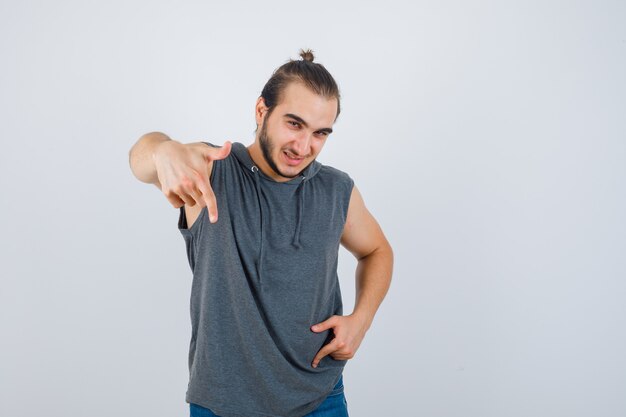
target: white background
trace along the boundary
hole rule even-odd
[[[254,139],[254,103],[273,70],[304,48],[311,48],[341,86],[342,112],[319,160],[351,174],[393,246],[396,259],[392,286],[359,350],[343,372],[351,417],[396,416],[463,417],[626,416],[626,223],[626,4],[622,1],[398,1],[297,2],[105,1],[2,2],[0,6],[0,186],[2,191],[0,225],[0,416],[185,416],[191,273],[177,226],[178,213],[155,187],[136,181],[128,166],[128,151],[142,133],[159,130],[182,142],[235,140],[248,144]],[[342,248],[340,274],[346,315],[353,310],[355,260]]]

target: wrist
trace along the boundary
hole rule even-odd
[[[358,321],[361,323],[362,327],[364,327],[366,331],[369,330],[370,327],[372,323],[373,319],[371,316],[364,311],[359,310],[355,310],[351,315],[353,317]]]
[[[150,153],[153,161],[155,161],[157,157],[159,157],[163,150],[170,146],[174,143],[180,143],[169,138],[165,137],[166,138],[158,138],[155,142],[151,144]]]

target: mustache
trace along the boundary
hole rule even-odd
[[[283,149],[284,152],[286,152],[292,156],[296,158],[302,158],[300,159],[306,158],[310,156],[310,154],[304,155],[302,155],[295,151],[291,149],[287,148],[288,149]]]

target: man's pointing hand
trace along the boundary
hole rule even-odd
[[[211,223],[216,223],[218,216],[217,204],[215,195],[210,184],[210,177],[213,161],[226,158],[231,150],[231,142],[227,141],[221,148],[207,146],[200,142],[184,144],[174,141],[166,141],[158,146],[153,155],[158,178],[161,185],[161,190],[175,208],[179,208],[183,205],[193,206],[197,203],[202,207],[206,206]]]

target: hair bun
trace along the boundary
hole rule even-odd
[[[313,51],[310,49],[305,50],[301,49],[300,51],[300,55],[301,57],[304,61],[313,62],[314,58]]]

